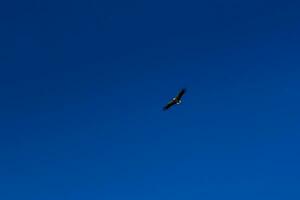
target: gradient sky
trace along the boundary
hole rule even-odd
[[[243,1],[239,0],[181,1],[161,0],[127,1],[113,0],[109,1],[93,0],[14,0],[0,2],[0,200],[159,200],[242,200],[300,200],[300,194],[300,77],[300,1],[256,0]],[[166,112],[162,112],[162,107],[182,86],[188,89],[182,104]]]

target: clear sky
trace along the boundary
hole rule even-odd
[[[160,0],[109,0],[105,1],[97,0],[14,0],[0,2],[0,200],[159,200],[224,200],[283,200],[300,200],[300,186],[300,66],[300,1],[256,0],[246,1],[236,0],[182,1]],[[165,113],[162,108],[182,87],[188,88],[182,103]]]

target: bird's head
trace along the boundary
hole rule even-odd
[[[181,104],[183,102],[181,100],[177,100],[176,103],[177,104]]]

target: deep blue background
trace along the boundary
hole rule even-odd
[[[182,1],[160,0],[133,1],[61,0],[16,0],[0,2],[0,200],[73,200],[90,199],[113,200],[180,200],[184,199],[191,200],[254,200],[300,200],[300,125],[299,121],[300,111],[300,1],[257,0],[245,1],[238,0]],[[162,107],[182,86],[188,89],[182,104],[162,113]]]

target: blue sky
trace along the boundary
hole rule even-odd
[[[299,1],[257,1],[220,0],[206,1],[181,1],[159,0],[133,1],[61,0],[27,1],[13,0],[0,3],[0,180],[0,200],[63,200],[70,199],[137,200],[196,199],[211,200],[228,199],[233,200],[300,199],[299,121],[300,107],[300,71],[299,48],[300,22]],[[182,104],[162,113],[162,107],[182,86],[188,89]]]

